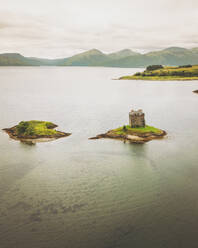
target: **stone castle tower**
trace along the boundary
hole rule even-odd
[[[139,127],[145,127],[145,115],[141,109],[137,111],[131,110],[131,112],[129,114],[129,124],[132,128]]]

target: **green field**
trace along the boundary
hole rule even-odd
[[[125,126],[121,127],[120,127],[116,129],[113,129],[112,131],[119,135],[124,135],[132,133],[142,133],[142,134],[146,133],[150,133],[161,134],[162,132],[163,131],[159,129],[151,126],[146,125],[145,127],[133,128],[128,125]]]
[[[140,73],[140,72],[133,74],[135,75],[128,76],[124,76],[118,79],[123,80],[147,80],[166,81],[170,81],[174,80],[178,81],[189,80],[198,80],[198,65],[193,65],[195,66],[188,66],[190,67],[185,66],[175,67],[168,67],[168,66],[158,69],[154,70],[150,70],[146,69],[145,71]]]
[[[52,129],[57,126],[53,124],[54,123],[43,121],[39,121],[33,120],[31,121],[21,121],[16,127],[16,132],[18,136],[47,136],[54,135],[59,132],[57,131]]]

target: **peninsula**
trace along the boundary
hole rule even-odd
[[[166,134],[166,132],[162,130],[145,124],[144,113],[140,110],[136,111],[132,110],[129,114],[129,125],[125,125],[116,129],[111,130],[106,133],[102,134],[100,134],[95,137],[89,138],[92,139],[108,138],[121,140],[125,142],[127,141],[130,143],[142,144],[151,140],[163,138]]]
[[[145,71],[141,72],[138,72],[133,75],[129,76],[125,76],[118,78],[121,80],[142,80],[161,81],[179,81],[194,80],[198,80],[198,65],[187,65],[175,67],[158,65],[152,65],[147,67]]]
[[[22,121],[17,125],[10,128],[7,128],[3,129],[12,139],[19,140],[23,142],[33,144],[37,142],[42,142],[49,141],[64,137],[71,135],[70,133],[66,133],[55,130],[57,126],[57,125],[51,122],[32,120],[30,121]]]
[[[198,90],[194,90],[193,92],[197,94],[198,94]]]

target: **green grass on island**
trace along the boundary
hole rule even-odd
[[[33,121],[21,121],[16,127],[16,134],[19,136],[48,136],[55,135],[60,132],[53,129],[54,128],[57,126],[51,122],[41,121],[31,120]]]
[[[128,125],[125,126],[121,127],[120,127],[116,129],[113,129],[112,131],[119,135],[126,135],[128,132],[128,134],[133,133],[139,133],[141,134],[148,133],[161,134],[163,131],[157,128],[150,126],[147,125],[144,127],[133,128]]]
[[[192,65],[194,66],[188,65],[175,67],[167,66],[155,65],[151,65],[153,66],[148,66],[144,72],[138,72],[133,75],[129,76],[124,76],[118,79],[123,80],[144,80],[163,81],[177,81],[194,80],[198,80],[198,65]]]
[[[30,120],[32,121],[22,121],[17,125],[10,128],[4,128],[3,130],[8,134],[10,138],[23,142],[32,144],[36,142],[41,142],[48,141],[61,138],[62,137],[66,137],[70,135],[71,135],[71,133],[67,133],[55,130],[57,126],[57,125],[51,122],[34,120]]]

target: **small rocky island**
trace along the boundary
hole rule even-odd
[[[111,130],[106,133],[97,135],[96,137],[91,138],[89,139],[93,139],[108,138],[121,140],[125,142],[127,141],[131,143],[143,144],[144,143],[154,139],[158,139],[163,138],[166,134],[166,132],[162,130],[145,124],[145,115],[142,110],[138,110],[138,111],[131,110],[129,114],[129,125],[124,126],[116,129]]]
[[[17,125],[10,128],[7,128],[3,129],[12,139],[19,140],[22,142],[29,144],[34,144],[37,142],[42,142],[51,141],[53,140],[71,135],[70,133],[66,133],[55,130],[57,126],[57,125],[51,122],[33,120],[31,121],[22,121]]]
[[[171,66],[153,65],[147,67],[145,71],[142,72],[138,72],[133,75],[125,76],[119,78],[119,80],[142,80],[161,81],[181,81],[198,80],[198,65],[187,65],[175,67]]]

